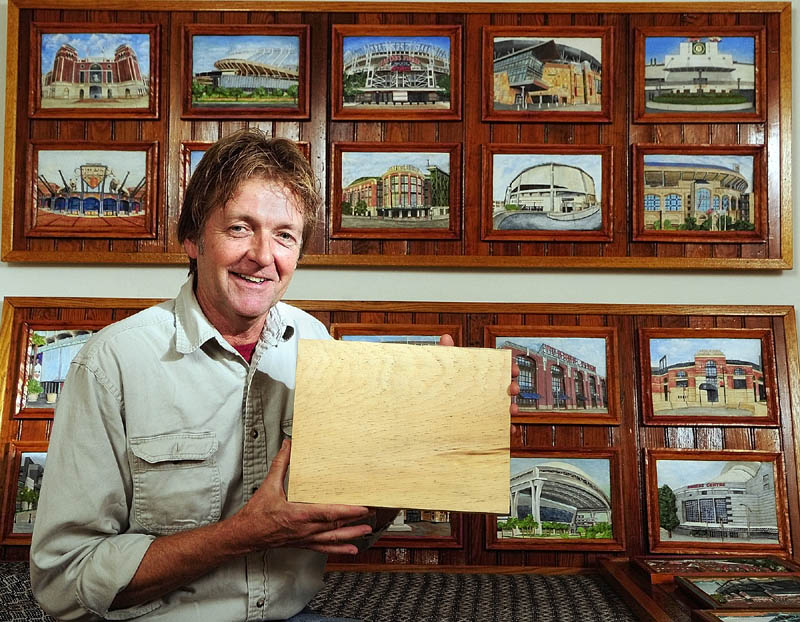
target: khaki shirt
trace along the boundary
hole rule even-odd
[[[128,585],[150,543],[159,535],[170,534],[218,521],[236,513],[264,480],[272,460],[291,429],[298,338],[330,339],[324,326],[308,314],[280,302],[271,311],[250,365],[229,345],[203,315],[188,280],[177,297],[103,329],[74,358],[57,406],[31,548],[31,575],[33,591],[43,608],[55,617],[72,620],[132,619],[196,622],[287,619],[302,609],[321,587],[325,556],[303,549],[274,549],[238,558],[157,601],[128,609],[108,611],[116,594]]]

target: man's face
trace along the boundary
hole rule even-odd
[[[183,244],[188,256],[197,260],[196,293],[203,312],[224,337],[247,337],[246,341],[256,341],[269,310],[284,295],[296,267],[301,248],[303,223],[296,198],[280,184],[253,177],[241,184],[231,200],[222,208],[213,209],[205,224],[199,240],[186,240]]]

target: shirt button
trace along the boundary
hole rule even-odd
[[[257,438],[259,434],[257,429],[253,428],[255,429],[252,429],[251,434],[252,438],[255,439]]]
[[[260,598],[256,603],[256,606],[259,608],[263,607],[265,603],[265,599],[264,598]]]
[[[251,493],[254,494],[257,492],[258,488],[259,487],[255,486],[251,488]]]

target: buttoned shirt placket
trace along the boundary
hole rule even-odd
[[[267,432],[264,419],[265,406],[262,402],[262,392],[252,390],[252,382],[262,355],[268,355],[269,348],[276,348],[287,332],[286,327],[277,311],[273,308],[268,316],[264,330],[254,351],[248,370],[242,404],[244,419],[242,480],[243,484],[243,499],[245,504],[253,496],[266,477],[269,468],[267,450]],[[248,620],[262,620],[269,605],[269,550],[249,554],[246,559],[246,572],[248,592]],[[280,434],[280,425],[274,425],[275,433]]]

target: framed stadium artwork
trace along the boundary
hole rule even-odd
[[[521,371],[517,380],[521,391],[515,398],[519,413],[512,416],[512,423],[561,423],[581,425],[590,424],[613,425],[620,423],[617,346],[617,336],[615,327],[575,326],[491,326],[485,328],[484,346],[511,349],[514,361]]]
[[[696,609],[692,611],[692,622],[800,622],[800,607],[796,608],[778,607],[778,608],[767,610],[728,609],[715,611],[711,610],[698,610]]]
[[[703,123],[764,122],[766,108],[765,69],[765,29],[760,27],[731,25],[703,27],[651,27],[635,29],[634,96],[633,121],[647,123]]]
[[[484,121],[533,122],[611,122],[614,76],[612,55],[613,47],[613,27],[573,26],[568,27],[552,26],[527,26],[523,27],[487,26],[483,28],[482,60],[483,64],[482,117]]]
[[[158,143],[113,143],[41,140],[33,140],[29,146],[27,168],[31,176],[28,182],[24,223],[26,237],[76,238],[154,238],[156,234],[156,200]]]
[[[354,25],[334,24],[332,28],[331,85],[331,118],[335,120],[461,120],[461,25]]]
[[[461,178],[461,145],[457,143],[334,143],[332,147],[330,220],[330,238],[412,239],[456,239],[460,238]]]
[[[1,543],[5,545],[30,545],[46,461],[48,441],[23,441],[11,440],[8,446],[7,466],[3,496],[2,514],[0,514],[0,525],[2,529]]]
[[[639,335],[643,423],[657,425],[739,425],[778,426],[779,415],[773,335],[770,329],[682,328],[641,328]]]
[[[613,168],[611,146],[489,144],[482,147],[483,186],[483,202],[481,211],[482,239],[492,241],[611,241],[613,233]]]
[[[159,114],[159,26],[154,24],[105,24],[33,23],[31,27],[30,98],[30,115],[37,118],[47,117],[96,119],[101,118],[157,118]]]
[[[650,551],[654,553],[719,554],[781,555],[787,553],[789,532],[786,483],[782,453],[776,452],[740,450],[711,451],[687,449],[651,449],[645,449],[645,481]]]
[[[724,576],[694,577],[676,577],[676,586],[689,595],[703,606],[722,610],[733,609],[770,610],[774,611],[785,608],[800,609],[800,575],[754,576],[728,577]],[[777,618],[784,621],[788,618]],[[794,618],[790,615],[789,620]]]
[[[12,347],[9,378],[12,388],[13,400],[10,414],[12,418],[28,418],[43,419],[52,418],[68,369],[73,358],[94,332],[103,327],[106,323],[88,320],[78,321],[41,321],[19,322],[14,329],[16,333],[12,338]]]
[[[428,548],[461,548],[463,544],[463,513],[437,510],[423,510],[406,508],[402,509],[394,521],[373,546],[381,547]],[[332,323],[329,329],[333,337],[338,340],[430,346],[437,345],[442,335],[447,334],[451,336],[456,346],[462,345],[462,327],[458,325],[413,324]]]
[[[183,118],[226,118],[249,117],[263,119],[309,119],[309,85],[310,25],[227,25],[185,24],[184,29],[183,74]]]
[[[733,576],[794,574],[800,572],[800,565],[790,560],[772,556],[695,556],[691,557],[639,556],[632,559],[633,564],[647,576],[651,584],[666,583],[672,582],[676,576],[701,576],[720,575]]]
[[[581,450],[546,450],[512,449],[509,486],[510,506],[508,515],[486,514],[485,519],[487,548],[491,550],[499,549],[602,550],[622,550],[624,541],[624,522],[618,453],[617,449]]]
[[[765,153],[763,145],[675,145],[633,144],[633,238],[640,241],[683,242],[724,242],[736,243],[763,240],[765,234],[767,206]]]

